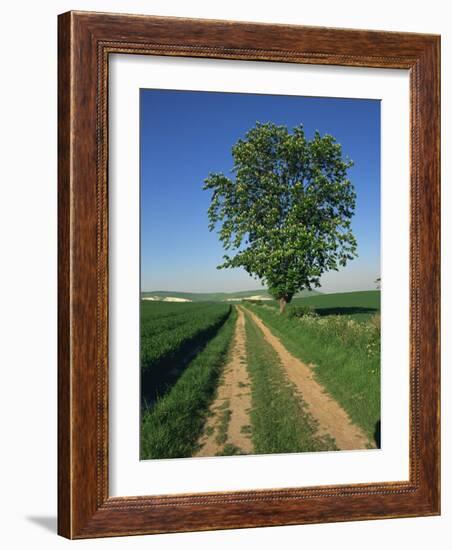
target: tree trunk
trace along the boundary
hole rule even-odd
[[[280,314],[283,314],[287,305],[288,301],[286,297],[283,297],[279,298],[279,310]]]

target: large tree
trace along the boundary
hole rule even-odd
[[[302,125],[296,126],[291,133],[285,126],[258,123],[232,147],[233,165],[233,177],[229,178],[221,173],[211,173],[205,181],[204,189],[212,190],[211,203],[208,212],[210,231],[219,228],[219,237],[227,253],[218,269],[241,267],[268,287],[270,294],[279,301],[281,312],[298,291],[320,286],[319,279],[324,272],[338,269],[356,256],[356,240],[351,229],[351,219],[354,213],[356,195],[352,184],[347,177],[347,171],[353,164],[351,160],[343,158],[341,145],[330,135],[321,135],[317,131],[311,140],[307,139]]]

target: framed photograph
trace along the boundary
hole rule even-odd
[[[439,364],[440,266],[439,36],[427,35],[68,11],[59,17],[59,177],[59,362],[58,383],[59,413],[58,530],[67,539],[433,515],[440,514]]]

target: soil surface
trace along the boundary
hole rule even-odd
[[[225,454],[250,454],[254,451],[249,433],[250,429],[250,422],[249,413],[251,406],[250,381],[246,366],[246,348],[245,319],[243,310],[239,307],[233,342],[230,352],[230,357],[221,378],[216,397],[209,410],[209,415],[199,442],[200,447],[194,456],[204,457]]]
[[[322,436],[327,434],[334,438],[337,447],[341,450],[365,449],[373,446],[363,431],[351,421],[346,411],[328,394],[323,386],[315,380],[313,369],[289,353],[281,342],[269,329],[259,317],[247,309],[246,313],[249,317],[261,330],[266,340],[278,354],[281,364],[288,378],[296,387],[301,394],[311,415],[318,423],[318,435]],[[238,306],[238,310],[243,315],[242,307]]]

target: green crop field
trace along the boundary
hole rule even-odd
[[[159,458],[189,457],[196,450],[198,437],[203,427],[206,416],[217,387],[219,377],[226,360],[235,325],[237,315],[235,309],[229,314],[229,305],[225,321],[216,333],[186,366],[181,375],[168,392],[157,400],[153,407],[143,409],[141,429],[141,447],[140,454],[142,459]],[[205,314],[204,308],[195,308],[192,314],[196,311],[198,316]],[[190,311],[190,306],[177,304],[178,306]],[[212,314],[211,308],[207,309]]]
[[[174,303],[141,301],[141,344],[140,357],[142,377],[142,398],[145,404],[151,404],[160,395],[164,395],[178,377],[189,360],[193,358],[218,331],[230,314],[231,306],[219,303]]]
[[[380,290],[373,291],[360,291],[345,293],[325,294],[321,294],[299,298],[294,298],[287,308],[289,310],[298,307],[311,307],[319,316],[338,315],[345,315],[358,321],[367,321],[371,317],[380,312]],[[278,307],[277,301],[266,302],[273,307]]]

